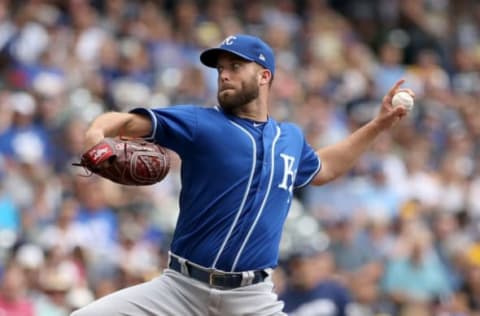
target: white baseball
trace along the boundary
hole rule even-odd
[[[395,94],[392,100],[392,106],[395,107],[401,105],[405,106],[406,110],[409,111],[413,108],[414,102],[414,101],[411,95],[406,92],[402,91]]]

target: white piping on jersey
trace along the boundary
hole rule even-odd
[[[259,210],[253,224],[252,225],[239,250],[232,266],[231,271],[233,272],[235,269],[239,259],[252,233],[257,224],[260,217],[264,209],[271,190],[273,179],[275,167],[274,160],[275,162],[275,145],[279,138],[281,131],[277,125],[277,132],[275,137],[272,143],[271,154],[271,167],[268,185],[265,195]]]
[[[157,118],[156,116],[151,109],[146,109],[149,114],[150,115],[153,126],[152,127],[152,132],[150,136],[145,138],[148,140],[154,140],[155,138],[157,126]]]
[[[320,171],[322,163],[320,159],[317,154],[318,162],[318,166],[314,172],[312,174],[305,182],[295,187],[295,189],[301,188],[301,187],[305,186],[312,181],[312,180],[317,174]]]
[[[247,199],[252,183],[256,165],[256,161],[257,151],[255,140],[253,136],[244,128],[238,124],[230,120],[231,123],[242,131],[248,136],[252,143],[253,152],[252,155],[252,163],[251,170],[249,178],[245,192],[241,203],[234,220],[230,228],[228,233],[223,242],[217,254],[213,263],[212,264],[212,268],[216,268],[215,267],[225,247],[233,232],[233,230],[237,223],[246,203]]]

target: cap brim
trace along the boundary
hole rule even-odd
[[[223,48],[211,48],[213,49],[208,49],[201,53],[200,58],[201,62],[208,67],[217,68],[218,58],[221,53],[229,53],[237,56],[248,61],[253,61],[252,59],[242,54],[235,51]]]

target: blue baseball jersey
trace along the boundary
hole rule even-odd
[[[132,112],[150,116],[152,123],[152,132],[145,138],[177,152],[182,159],[181,172],[182,187],[179,199],[180,213],[171,246],[172,252],[200,265],[226,271],[243,271],[270,268],[277,266],[279,244],[283,227],[292,199],[293,189],[307,185],[320,170],[321,162],[314,150],[307,144],[300,128],[293,123],[280,123],[270,118],[264,124],[226,114],[220,107],[210,108],[189,105],[179,105],[160,109],[136,108]]]

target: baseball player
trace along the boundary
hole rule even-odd
[[[307,144],[300,128],[292,123],[277,122],[267,113],[270,89],[275,72],[275,61],[272,49],[258,37],[239,34],[226,38],[218,47],[205,50],[200,57],[202,63],[218,71],[218,107],[203,107],[192,105],[181,105],[159,109],[137,108],[128,113],[104,113],[95,119],[86,133],[86,147],[90,148],[106,137],[118,136],[120,130],[124,136],[143,137],[175,151],[182,159],[182,190],[179,198],[180,212],[170,249],[168,267],[162,275],[148,282],[118,291],[100,299],[73,313],[74,316],[167,315],[283,315],[283,304],[272,290],[271,271],[276,266],[282,229],[292,200],[293,190],[309,184],[320,185],[335,179],[350,169],[357,159],[368,147],[379,133],[389,128],[407,113],[404,107],[392,107],[391,100],[404,81],[398,81],[384,98],[378,115],[370,122],[339,143],[316,151]],[[412,90],[402,89],[413,95]]]

